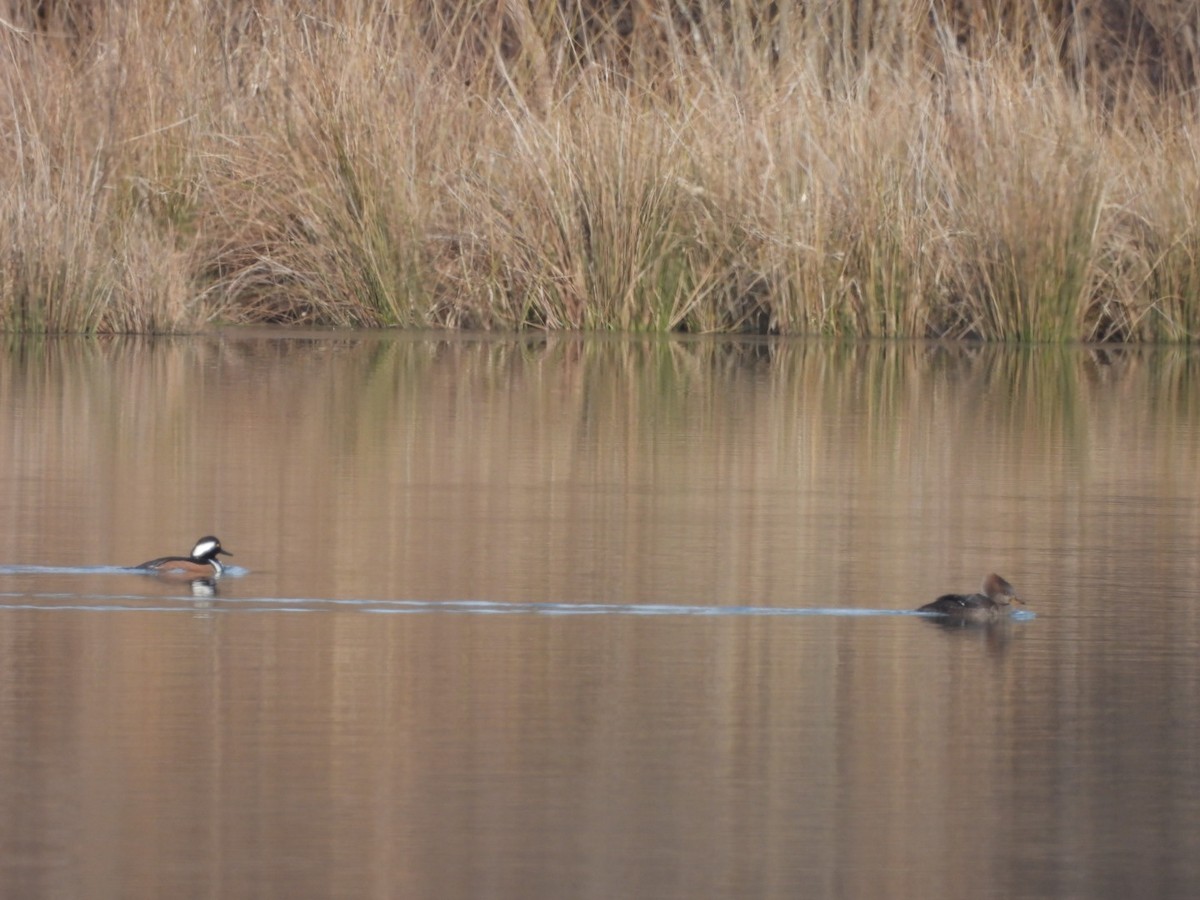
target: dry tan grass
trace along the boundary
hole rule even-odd
[[[211,320],[451,327],[727,331],[1039,340],[1193,340],[1200,336],[1200,246],[1193,58],[1171,35],[1191,26],[1164,4],[1141,4],[1128,46],[1114,46],[1103,15],[1080,23],[997,3],[989,19],[955,12],[943,4],[851,2],[761,16],[757,3],[698,0],[684,19],[679,5],[640,2],[621,7],[528,0],[515,3],[199,4],[141,0],[48,5],[48,18],[0,20],[0,328],[15,331],[190,331]]]

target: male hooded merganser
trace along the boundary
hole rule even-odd
[[[151,571],[158,574],[202,578],[218,577],[224,572],[224,567],[217,558],[217,554],[234,555],[222,548],[219,539],[211,535],[200,538],[193,548],[189,557],[171,556],[158,558],[138,565],[136,569]]]
[[[1013,586],[999,575],[992,573],[983,580],[981,592],[969,595],[945,594],[934,601],[919,608],[917,612],[935,613],[968,621],[988,621],[1000,618],[1008,614],[1010,603],[1024,604]]]

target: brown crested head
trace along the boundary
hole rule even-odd
[[[1002,577],[995,573],[991,573],[983,580],[982,593],[994,601],[1002,603],[1015,602],[1021,604],[1025,602],[1018,594],[1015,588]]]

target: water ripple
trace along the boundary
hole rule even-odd
[[[72,566],[0,565],[0,576],[7,575],[65,575],[132,574],[157,577],[157,573],[132,566]],[[241,577],[249,573],[248,569],[232,565],[224,565],[222,577]]]
[[[408,600],[262,597],[227,599],[217,598],[198,598],[189,594],[161,597],[150,597],[134,594],[101,594],[61,592],[0,592],[0,610],[91,611],[187,612],[201,608],[225,613],[312,612],[347,610],[378,614],[431,614],[586,616],[606,615],[635,616],[783,617],[812,616],[844,617],[926,616],[909,610],[815,607],[725,606],[695,604],[528,602],[509,602],[478,600]],[[1016,621],[1036,618],[1033,612],[1019,611],[1011,615]]]

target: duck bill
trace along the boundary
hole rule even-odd
[[[223,548],[220,548],[215,552],[220,555],[232,556],[235,555],[228,551]]]

